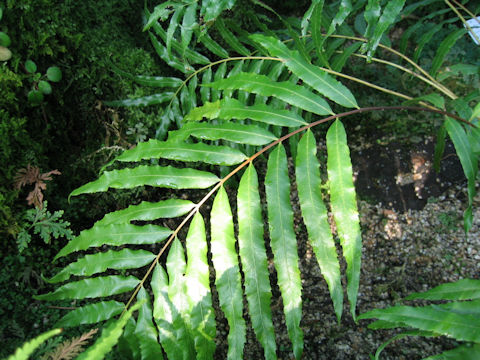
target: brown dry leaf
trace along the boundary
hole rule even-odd
[[[38,167],[36,166],[32,166],[28,163],[26,170],[25,168],[19,169],[17,173],[14,178],[15,186],[16,189],[20,189],[22,187],[26,185],[32,184],[36,182],[40,175],[40,171]]]
[[[99,329],[93,329],[88,332],[83,334],[79,337],[74,338],[65,341],[61,344],[53,351],[43,356],[43,360],[69,360],[73,359],[81,353],[84,349],[84,347],[87,343]]]
[[[43,206],[43,195],[42,190],[46,190],[46,185],[45,181],[52,180],[52,175],[61,175],[61,172],[56,169],[45,173],[40,174],[40,169],[36,166],[32,166],[28,164],[26,169],[24,168],[20,169],[15,176],[14,181],[16,189],[19,189],[26,185],[35,184],[34,190],[29,193],[26,199],[29,205],[33,205],[37,208],[41,209]]]

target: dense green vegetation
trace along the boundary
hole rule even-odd
[[[0,356],[8,355],[25,341],[57,326],[68,328],[62,337],[52,338],[35,356],[44,354],[69,337],[87,334],[79,344],[95,336],[91,326],[103,328],[94,345],[78,358],[148,358],[164,354],[171,358],[210,358],[215,350],[215,323],[209,279],[209,264],[214,266],[220,306],[230,325],[228,357],[242,358],[245,335],[242,300],[245,295],[254,330],[268,359],[277,356],[270,310],[271,293],[264,239],[263,220],[269,223],[269,233],[293,354],[300,359],[303,349],[301,289],[291,203],[287,156],[293,159],[303,221],[328,286],[337,320],[342,322],[343,294],[341,276],[347,278],[346,297],[354,320],[361,263],[361,237],[347,138],[352,126],[349,121],[364,112],[374,112],[364,130],[368,135],[379,131],[401,137],[437,134],[436,161],[440,159],[447,136],[453,141],[469,184],[464,217],[465,232],[470,229],[478,170],[479,144],[480,52],[466,33],[462,19],[480,11],[474,4],[435,0],[413,1],[270,2],[248,1],[172,1],[143,4],[136,1],[66,1],[60,5],[51,0],[6,1],[0,12],[0,135],[1,147],[0,208],[1,254],[4,265],[0,271],[0,341],[9,345],[1,349]],[[466,343],[458,351],[460,355],[473,343],[472,351],[478,351],[480,337],[467,334],[458,322],[446,323],[440,332],[435,325],[418,326],[418,314],[463,311],[466,324],[479,312],[473,306],[479,297],[478,282],[453,284],[469,295],[440,297],[453,302],[441,309],[396,308],[390,312],[373,311],[360,316],[383,319],[377,327],[407,327],[413,334],[427,336],[447,335]],[[319,174],[315,139],[326,137],[328,182]],[[399,109],[419,105],[427,121],[417,122]],[[342,275],[334,239],[339,239],[348,268]],[[326,208],[332,211],[337,231],[331,234]],[[58,307],[76,308],[61,319]],[[35,347],[57,333],[51,331],[37,341]],[[201,206],[213,199],[211,212]],[[388,110],[381,120],[375,118],[380,110]],[[106,355],[118,341],[115,355]],[[395,310],[411,320],[399,320]],[[62,287],[46,284],[66,282]]]

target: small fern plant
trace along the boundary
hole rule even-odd
[[[282,295],[284,315],[295,358],[302,358],[303,348],[301,284],[293,208],[291,202],[292,186],[297,189],[301,215],[320,268],[328,286],[335,314],[340,322],[344,302],[340,268],[334,236],[338,236],[346,265],[346,292],[351,316],[355,319],[361,264],[362,241],[346,131],[341,120],[353,114],[384,110],[427,111],[444,115],[445,120],[437,157],[441,156],[442,141],[448,133],[455,145],[469,182],[469,209],[465,215],[466,230],[471,226],[471,209],[477,177],[480,136],[476,123],[480,110],[478,106],[473,109],[435,79],[438,68],[429,73],[402,54],[416,71],[394,64],[440,93],[416,99],[369,83],[341,72],[343,65],[357,51],[369,61],[380,61],[372,55],[381,44],[382,36],[401,14],[405,1],[391,1],[383,9],[377,0],[353,4],[345,0],[335,8],[323,7],[323,1],[314,1],[301,21],[293,25],[279,16],[285,28],[274,32],[252,14],[252,20],[260,28],[256,34],[249,34],[218,14],[234,5],[234,1],[166,1],[147,14],[146,28],[160,57],[168,64],[186,75],[186,79],[138,76],[132,77],[140,83],[156,86],[166,90],[145,98],[110,102],[111,106],[165,105],[157,139],[152,139],[124,152],[104,168],[99,178],[73,191],[71,196],[146,186],[169,189],[159,201],[139,203],[107,214],[90,228],[81,232],[58,253],[54,260],[77,253],[78,258],[47,281],[55,284],[66,282],[51,293],[37,296],[39,300],[94,299],[65,315],[57,325],[62,327],[103,322],[132,309],[131,304],[138,302],[138,316],[124,321],[124,332],[119,344],[122,352],[132,359],[157,359],[165,355],[170,359],[211,359],[215,351],[216,329],[211,286],[216,288],[220,306],[228,322],[228,359],[242,359],[246,338],[246,325],[243,302],[244,296],[255,335],[263,347],[265,359],[275,359],[277,350],[271,308],[271,288],[265,238],[272,250],[278,286]],[[342,76],[412,102],[421,102],[422,108],[405,106],[360,108],[353,93],[339,80]],[[365,38],[355,38],[344,21],[364,7]],[[317,154],[317,136],[326,137],[328,182],[323,182]],[[196,50],[197,43],[221,59],[214,62]],[[459,115],[445,111],[445,96],[456,104]],[[202,195],[196,203],[183,197],[186,189]],[[314,132],[313,127],[331,121],[327,134]],[[450,40],[439,53],[437,62],[441,64],[452,44]],[[257,158],[266,159],[265,174],[258,175]],[[357,42],[339,53],[335,50],[348,39]],[[228,45],[228,51],[215,41],[212,34],[220,35]],[[332,212],[337,234],[332,233],[327,210]],[[288,155],[292,155],[294,175],[289,172]],[[230,184],[235,175],[240,175],[238,188]],[[258,1],[252,2],[275,14],[271,8]],[[210,284],[211,265],[215,274],[214,284]],[[203,206],[212,199],[211,210]],[[268,232],[264,228],[264,218],[268,224]],[[168,131],[175,123],[177,129]]]

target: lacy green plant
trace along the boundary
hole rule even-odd
[[[394,341],[407,336],[425,336],[430,337],[447,336],[463,343],[455,348],[438,355],[429,357],[428,360],[441,359],[477,359],[480,355],[480,280],[464,279],[456,282],[443,284],[423,293],[413,293],[403,300],[449,301],[450,302],[415,307],[411,306],[399,305],[383,309],[375,309],[361,315],[357,319],[379,319],[367,326],[371,329],[382,329],[405,328],[406,331],[395,336],[380,346],[373,359],[378,360],[383,349]]]
[[[243,301],[245,295],[253,329],[264,350],[265,358],[274,360],[277,352],[270,305],[271,291],[264,237],[268,237],[284,307],[286,324],[295,357],[301,358],[303,350],[301,286],[293,209],[290,198],[292,180],[296,183],[302,217],[321,270],[329,288],[335,314],[341,320],[344,299],[339,262],[333,236],[338,236],[346,263],[347,293],[351,316],[355,319],[360,274],[362,241],[346,131],[340,118],[365,112],[403,110],[435,113],[445,117],[437,148],[436,160],[441,158],[443,143],[448,133],[453,142],[467,177],[469,206],[465,214],[465,230],[470,229],[479,155],[478,105],[472,109],[468,99],[460,98],[436,79],[446,54],[456,41],[442,43],[435,57],[435,67],[428,72],[406,56],[381,43],[382,36],[402,13],[413,10],[400,1],[391,1],[383,8],[374,0],[353,5],[350,1],[343,1],[335,8],[324,7],[323,1],[315,1],[297,26],[281,19],[285,29],[274,31],[257,21],[261,31],[250,35],[219,15],[222,10],[232,6],[234,1],[164,2],[148,15],[146,26],[157,52],[170,66],[186,74],[186,78],[132,76],[138,83],[163,88],[162,92],[148,97],[109,102],[119,106],[166,104],[157,134],[166,134],[170,126],[177,122],[179,129],[168,132],[167,140],[153,139],[123,153],[105,167],[99,178],[73,191],[70,196],[147,186],[170,189],[165,197],[156,202],[144,202],[110,213],[73,239],[56,255],[55,260],[77,252],[89,251],[48,280],[52,284],[67,282],[50,293],[37,296],[39,300],[98,299],[66,314],[57,325],[62,327],[103,322],[125,312],[135,300],[142,302],[137,318],[128,320],[119,344],[122,352],[133,359],[159,358],[165,353],[169,359],[213,358],[216,334],[209,265],[213,265],[220,306],[229,324],[228,359],[242,358],[246,334]],[[396,67],[432,88],[435,93],[416,98],[372,84],[341,72],[347,60],[354,54],[374,62]],[[420,102],[421,108],[408,106],[361,108],[352,92],[337,79],[343,77],[412,102]],[[326,138],[328,183],[322,184],[316,141],[318,135]],[[345,20],[360,11],[364,10],[366,38],[357,38]],[[377,47],[396,55],[408,64],[402,65],[373,57]],[[227,194],[228,180],[242,171],[234,206]],[[260,157],[267,159],[266,174],[259,177],[253,161]],[[185,199],[183,191],[188,189],[204,195],[197,204]],[[208,34],[214,26],[230,48],[226,50]],[[195,48],[197,42],[221,59],[214,62]],[[311,128],[333,120],[325,135],[314,134]],[[286,145],[294,158],[295,180],[289,175]],[[326,207],[331,208],[337,232],[332,234]],[[130,293],[125,301],[101,298]],[[211,198],[213,203],[210,213],[200,212]],[[264,233],[263,214],[268,222],[268,235]],[[182,230],[187,232],[185,243],[178,237]],[[144,245],[160,248],[158,252],[148,251]],[[252,2],[270,11],[274,11],[258,1]],[[175,221],[179,224],[170,228],[164,225]],[[210,229],[205,227],[205,217],[209,217]],[[260,197],[263,184],[266,198]],[[266,201],[266,215],[261,209]]]
[[[47,210],[47,201],[44,201],[41,208],[36,207],[25,212],[21,229],[16,237],[19,253],[22,253],[29,245],[32,239],[32,233],[40,237],[46,244],[50,244],[52,238],[58,239],[63,238],[69,240],[73,239],[73,234],[70,228],[70,223],[62,219],[63,214],[63,210],[57,210],[52,213]]]

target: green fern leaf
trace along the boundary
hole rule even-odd
[[[476,299],[480,298],[480,280],[472,279],[463,279],[453,283],[449,283],[443,284],[425,292],[419,293],[414,293],[405,298],[405,300],[421,299],[430,300],[459,300]]]
[[[473,222],[473,215],[472,211],[473,203],[473,199],[476,193],[475,183],[478,172],[478,163],[479,157],[472,152],[470,148],[470,143],[467,135],[462,125],[458,122],[450,118],[447,118],[444,123],[446,129],[455,147],[458,156],[462,165],[462,167],[468,182],[468,206],[464,213],[464,228],[465,232],[468,232],[472,226]]]
[[[341,105],[350,108],[358,108],[358,105],[354,97],[346,87],[329,75],[324,72],[319,68],[309,63],[296,51],[289,50],[280,40],[255,33],[251,38],[266,48],[271,55],[278,57],[282,60],[289,70],[321,94]]]
[[[414,52],[412,60],[416,62],[418,62],[418,60],[425,46],[431,39],[435,34],[441,30],[445,23],[446,22],[442,22],[438,24],[437,24],[432,28],[424,33],[420,38]]]
[[[138,144],[134,149],[127,150],[114,160],[117,161],[128,162],[156,158],[163,158],[171,160],[193,162],[203,162],[208,164],[221,165],[232,165],[240,163],[246,159],[246,156],[238,150],[225,146],[217,146],[200,143],[194,144],[189,144],[170,142],[166,142],[155,140],[150,141]]]
[[[141,358],[143,360],[150,360],[163,359],[163,355],[161,347],[158,341],[158,333],[152,320],[152,310],[149,296],[146,291],[142,286],[137,295],[137,301],[143,303],[138,312],[138,317],[134,334],[137,337],[140,350]]]
[[[103,330],[101,336],[97,339],[95,343],[79,356],[75,360],[89,360],[93,359],[98,360],[104,359],[105,355],[110,352],[115,345],[122,334],[124,328],[132,314],[135,311],[143,304],[141,303],[137,303],[133,306],[116,321],[113,322]]]
[[[173,324],[173,318],[179,316],[175,313],[177,312],[170,300],[168,294],[168,277],[164,270],[161,266],[157,265],[153,272],[151,284],[154,296],[153,315],[158,328],[160,341],[162,346],[166,353],[169,360],[183,360],[183,351],[182,347],[184,344],[178,341]]]
[[[174,93],[170,92],[164,92],[158,94],[150,95],[138,98],[118,100],[106,101],[104,103],[105,105],[113,107],[125,107],[140,106],[144,106],[157,105],[165,103],[169,101],[174,97]]]
[[[443,353],[426,358],[423,360],[476,360],[480,358],[480,344],[465,344],[458,347],[454,349],[443,352]]]
[[[171,38],[171,47],[179,54],[183,54],[183,55],[187,61],[193,64],[200,64],[204,65],[212,63],[207,57],[190,48],[186,48],[184,52],[181,45],[175,38]],[[183,62],[183,59],[173,58],[168,56],[166,48],[157,40],[157,46],[161,47],[160,52],[166,59],[161,56],[162,59],[168,62],[169,59],[174,61],[176,64],[180,64],[184,71],[181,72],[188,72],[192,70],[191,66]],[[152,28],[157,36],[158,35],[161,38],[163,42],[166,42],[167,32],[157,23],[153,23]],[[157,49],[154,43],[155,50]],[[152,36],[154,35],[148,33]]]
[[[207,22],[215,20],[220,14],[223,10],[231,9],[234,5],[236,1],[234,0],[202,0],[202,6],[200,14],[203,16],[203,21]]]
[[[193,69],[188,65],[175,58],[172,58],[168,53],[166,48],[158,39],[155,35],[149,32],[149,36],[152,44],[156,52],[161,59],[169,66],[183,73],[190,73]]]
[[[71,311],[60,319],[55,325],[59,327],[72,327],[84,324],[93,324],[107,320],[121,313],[125,308],[125,304],[113,300],[109,301],[104,301],[84,306]]]
[[[211,217],[211,243],[212,261],[215,268],[216,276],[215,282],[219,298],[220,306],[226,317],[229,325],[230,330],[228,336],[228,351],[227,358],[230,360],[243,358],[243,351],[246,335],[246,328],[245,321],[243,317],[243,299],[238,258],[235,248],[234,226],[232,214],[225,189],[221,186],[212,206]]]
[[[102,252],[88,255],[65,267],[57,274],[46,282],[53,283],[62,282],[68,280],[72,275],[77,276],[89,276],[106,271],[108,269],[127,269],[141,267],[150,263],[155,257],[151,252],[144,250],[139,250],[124,249],[117,251],[111,250],[106,252]]]
[[[203,85],[210,86],[216,89],[230,89],[234,90],[239,89],[264,96],[274,96],[292,105],[319,115],[334,114],[328,104],[324,99],[303,87],[286,82],[273,82],[268,76],[246,73],[240,73],[225,79],[208,84]]]
[[[207,257],[207,245],[204,221],[198,212],[192,220],[186,240],[187,255],[188,261],[185,276],[186,288],[189,305],[189,311],[191,319],[191,326],[193,333],[197,359],[212,359],[216,346],[214,340],[216,333],[216,328],[209,281],[209,267]]]
[[[367,52],[367,61],[370,61],[375,51],[378,46],[383,35],[394,22],[404,6],[405,0],[392,0],[388,2],[382,12],[379,0],[369,0],[364,15],[368,25],[364,35],[368,39],[368,43],[363,46],[362,49]]]
[[[182,134],[186,134],[205,140],[219,140],[221,139],[237,143],[253,145],[264,145],[276,140],[277,138],[270,132],[264,129],[254,125],[247,125],[231,123],[219,124],[219,125],[207,123],[192,123],[194,122],[185,124],[179,132],[179,136],[185,136]]]
[[[77,299],[92,298],[115,295],[118,294],[133,290],[140,281],[133,276],[124,277],[124,276],[113,275],[109,276],[99,277],[89,279],[85,279],[68,283],[58,288],[53,292],[41,295],[34,296],[35,299],[40,300],[46,300],[50,301],[54,300],[71,299]]]
[[[276,346],[270,306],[271,292],[263,234],[263,224],[259,194],[257,174],[253,165],[249,166],[241,178],[237,197],[238,207],[238,219],[239,233],[238,237],[240,256],[245,277],[245,292],[249,307],[249,311],[252,321],[252,326],[258,338],[264,349],[266,359],[276,359]]]
[[[102,219],[95,224],[95,226],[104,226],[112,224],[116,224],[127,223],[133,220],[142,220],[146,221],[155,220],[161,218],[172,218],[181,216],[186,214],[194,207],[193,203],[187,200],[174,199],[170,199],[153,203],[144,201],[137,205],[132,205],[125,209],[116,211],[109,213]]]
[[[112,224],[104,226],[96,225],[90,229],[82,231],[79,235],[72,240],[55,256],[54,261],[59,258],[75,252],[85,250],[91,247],[100,247],[104,245],[120,246],[128,244],[152,244],[160,242],[166,239],[173,231],[157,225],[149,225],[139,226],[126,223],[127,224]]]
[[[199,40],[209,51],[218,56],[221,58],[228,58],[229,56],[228,52],[224,48],[211,38],[208,34],[209,33],[204,33],[200,35]]]
[[[173,57],[172,54],[171,50],[172,46],[172,40],[176,31],[179,26],[179,22],[182,17],[185,10],[185,6],[182,4],[177,4],[174,8],[175,10],[168,23],[168,27],[166,35],[166,41],[165,39],[166,45],[167,55],[171,58]]]
[[[361,44],[361,43],[358,42],[351,45],[345,48],[342,53],[337,56],[333,58],[331,65],[332,69],[338,72],[341,72],[348,58],[360,48]]]
[[[219,119],[226,120],[237,119],[241,120],[248,119],[277,126],[296,127],[308,124],[301,117],[292,111],[275,109],[268,105],[259,104],[252,106],[246,106],[236,99],[230,98],[226,98],[212,103],[208,102],[203,105],[192,110],[184,119],[186,121],[201,121],[204,117],[210,119]]]
[[[438,71],[440,68],[446,56],[450,50],[453,46],[458,40],[460,38],[467,33],[467,30],[463,28],[460,28],[447,36],[440,44],[437,51],[436,55],[432,61],[432,65],[429,72],[432,76],[436,76]]]
[[[181,35],[182,57],[184,57],[187,48],[191,41],[194,31],[194,29],[198,27],[198,23],[196,21],[196,15],[198,4],[197,2],[192,2],[186,9],[182,20],[181,31]]]
[[[118,352],[128,359],[140,359],[141,355],[140,354],[138,341],[134,333],[136,328],[136,322],[134,318],[130,317],[130,318],[125,326],[124,331],[118,342],[117,346]]]
[[[341,283],[340,268],[335,245],[328,220],[327,210],[322,200],[321,187],[321,181],[318,160],[316,156],[316,142],[312,132],[309,129],[303,136],[298,145],[298,150],[296,160],[296,179],[299,199],[302,213],[309,237],[310,244],[311,243],[322,273],[328,285],[338,322],[340,320],[343,308],[343,291]]]
[[[128,189],[146,185],[158,187],[178,189],[200,189],[207,188],[219,181],[217,176],[208,172],[187,168],[177,168],[170,166],[165,167],[159,166],[146,165],[132,168],[104,172],[97,180],[88,183],[73,191],[69,196],[76,196],[82,194],[107,191],[109,188]]]
[[[345,130],[342,123],[337,119],[330,127],[327,133],[327,152],[328,156],[327,165],[328,176],[330,185],[330,192],[331,206],[337,228],[337,232],[343,249],[343,254],[347,264],[347,293],[350,305],[350,310],[354,320],[356,317],[355,312],[359,283],[362,245],[359,218],[356,202],[351,161]]]
[[[301,284],[300,274],[298,266],[298,252],[295,233],[293,226],[293,211],[290,202],[290,186],[288,174],[286,153],[282,145],[278,145],[269,157],[265,185],[268,208],[268,215],[271,245],[278,277],[278,283],[282,296],[287,329],[293,345],[293,349],[296,359],[300,359],[303,351],[303,333],[300,327],[302,313]]]
[[[28,360],[29,356],[43,343],[50,338],[61,333],[62,329],[54,329],[40,335],[35,338],[24,344],[21,348],[17,349],[13,355],[9,356],[7,360]]]
[[[439,335],[444,335],[452,337],[459,341],[465,341],[480,342],[480,324],[478,311],[475,313],[469,313],[468,302],[455,303],[455,308],[451,309],[452,304],[445,304],[448,306],[434,305],[420,307],[400,306],[396,306],[384,309],[375,309],[359,316],[358,319],[364,319],[375,318],[395,324],[396,327],[411,327],[426,331],[431,331]],[[478,309],[479,302],[477,301],[472,308]],[[374,323],[368,327],[375,328]]]
[[[233,33],[226,27],[224,22],[222,18],[218,18],[215,22],[215,26],[219,33],[229,46],[236,52],[244,56],[250,56],[250,51],[246,48],[243,45]]]
[[[195,351],[191,331],[191,325],[188,299],[187,294],[185,276],[186,265],[183,247],[177,237],[173,242],[168,254],[166,263],[169,280],[168,291],[168,296],[175,309],[172,313],[173,317],[172,321],[176,337],[176,341],[182,344],[183,359],[191,359],[195,358]]]

